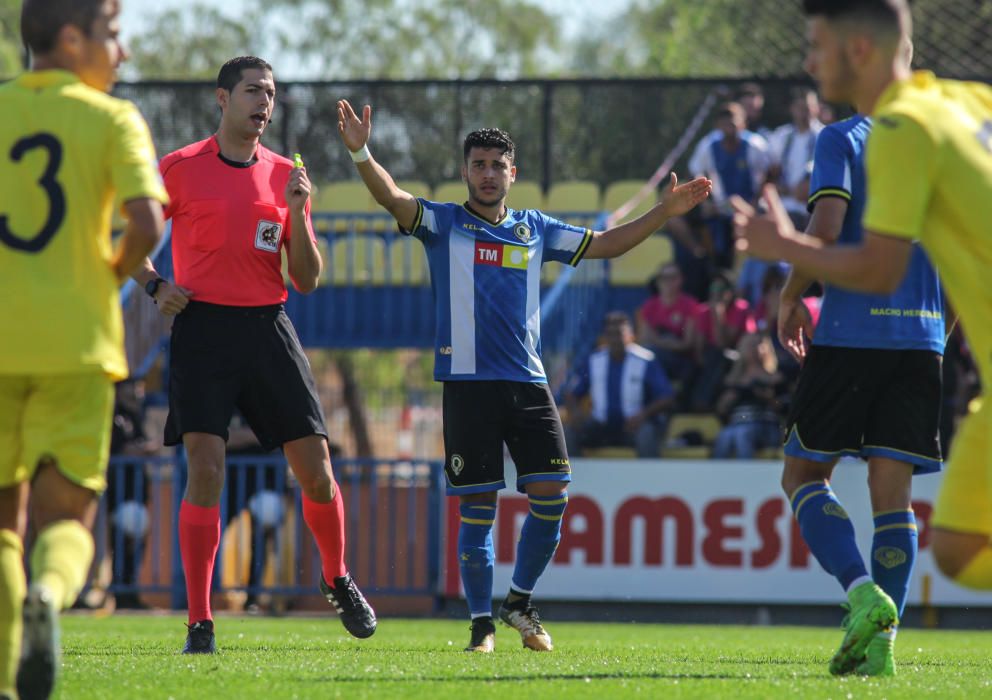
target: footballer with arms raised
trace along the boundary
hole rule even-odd
[[[510,590],[499,610],[500,619],[520,633],[524,646],[537,651],[550,651],[553,645],[530,598],[536,584],[557,549],[571,475],[561,422],[540,357],[540,268],[547,261],[577,265],[583,257],[604,258],[620,256],[647,238],[672,216],[683,214],[707,197],[712,183],[703,177],[678,186],[674,174],[661,202],[644,216],[601,233],[568,225],[534,210],[518,211],[506,207],[507,194],[517,174],[514,143],[505,132],[492,128],[471,132],[464,141],[462,175],[469,192],[465,204],[439,203],[417,198],[397,187],[388,172],[371,157],[367,145],[371,130],[371,108],[366,105],[360,118],[346,100],[338,102],[339,132],[371,194],[397,221],[403,233],[417,237],[426,249],[436,305],[435,379],[443,383],[443,424],[447,494],[459,496],[460,525],[457,549],[461,576],[473,622],[467,651],[492,652],[494,645],[492,598],[494,556],[492,534],[498,492],[504,485],[503,444],[507,445],[517,470],[516,489],[527,494],[530,506],[520,536]]]
[[[914,256],[914,241],[919,241],[942,276],[944,287],[959,317],[985,382],[992,376],[992,231],[987,223],[992,219],[992,88],[983,84],[941,80],[927,72],[911,72],[903,56],[911,39],[911,17],[907,0],[804,0],[810,42],[806,65],[827,100],[854,104],[874,121],[865,157],[869,196],[863,218],[864,238],[860,244],[827,246],[821,239],[796,233],[773,191],[763,193],[770,211],[760,215],[744,201],[735,201],[735,218],[740,248],[762,258],[788,260],[804,275],[844,288],[871,293],[892,293],[904,278]],[[980,400],[975,411],[966,418],[956,436],[933,515],[931,548],[940,570],[961,585],[991,589],[992,581],[992,406]],[[890,603],[873,595],[862,605],[853,606],[838,665],[844,669],[856,667],[858,654],[892,619]]]

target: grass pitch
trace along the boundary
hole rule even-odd
[[[218,617],[218,655],[196,657],[179,655],[185,636],[184,618],[173,616],[117,616],[104,618],[70,615],[63,619],[63,671],[59,687],[63,700],[225,698],[277,700],[284,698],[416,698],[470,700],[489,698],[734,698],[831,698],[839,700],[869,698],[992,698],[992,632],[901,630],[897,643],[898,676],[894,679],[832,678],[826,665],[841,637],[839,628],[678,626],[646,624],[588,624],[547,622],[557,649],[541,655],[522,648],[517,633],[499,625],[496,653],[490,656],[462,652],[468,638],[468,622],[384,619],[373,639],[362,641],[349,638],[334,615],[323,618]]]

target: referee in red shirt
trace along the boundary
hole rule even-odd
[[[223,486],[228,425],[237,406],[265,449],[281,447],[302,489],[303,516],[316,541],[322,559],[321,591],[337,610],[347,631],[361,639],[374,634],[377,618],[344,566],[345,528],[343,504],[332,472],[324,417],[309,364],[283,306],[288,294],[281,271],[281,249],[288,248],[289,273],[297,290],[307,294],[316,288],[322,265],[310,222],[309,196],[311,187],[306,171],[258,143],[274,109],[275,85],[270,64],[256,57],[237,57],[224,64],[218,73],[216,98],[223,114],[216,135],[164,156],[159,165],[171,202],[165,216],[172,219],[172,244],[175,284],[160,278],[149,260],[135,277],[166,315],[176,315],[171,334],[169,409],[164,444],[184,444],[190,470],[179,516],[179,540],[187,587],[189,622],[184,653],[214,653],[215,643],[209,595],[214,562],[220,538],[219,505]]]

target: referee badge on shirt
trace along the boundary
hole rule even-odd
[[[275,253],[279,253],[279,247],[283,228],[282,224],[277,223],[265,220],[259,220],[256,230],[255,245],[257,249]]]

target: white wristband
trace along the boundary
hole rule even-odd
[[[371,157],[371,153],[366,143],[361,150],[350,153],[353,162],[358,163],[367,162]]]

